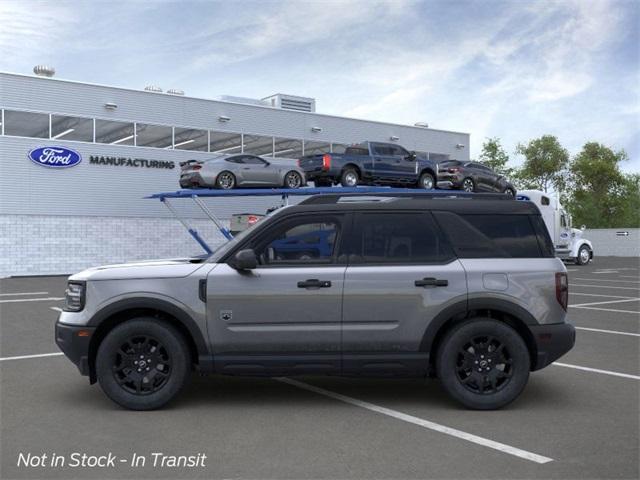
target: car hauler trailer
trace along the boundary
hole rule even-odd
[[[159,199],[183,225],[188,232],[207,254],[211,254],[213,250],[194,228],[190,224],[187,219],[182,217],[172,204],[173,199],[191,199],[216,226],[221,234],[229,241],[233,238],[232,232],[224,226],[220,219],[210,210],[202,200],[204,198],[219,198],[257,196],[280,196],[282,200],[282,206],[287,205],[289,196],[311,196],[315,195],[338,196],[344,197],[355,196],[361,197],[366,196],[376,197],[395,196],[416,196],[446,198],[489,198],[513,201],[513,197],[508,195],[486,193],[480,194],[439,190],[419,190],[411,188],[374,187],[363,187],[327,187],[291,189],[281,188],[239,189],[224,190],[218,189],[189,189],[153,194],[144,198],[153,199]]]
[[[524,190],[518,192],[517,199],[533,202],[538,206],[553,242],[557,256],[564,260],[571,260],[580,265],[586,265],[593,259],[594,253],[592,243],[583,237],[585,227],[583,225],[581,229],[572,228],[572,219],[570,215],[561,204],[558,198],[541,191],[533,190]]]

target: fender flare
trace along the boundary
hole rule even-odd
[[[420,351],[430,353],[435,339],[447,322],[451,320],[460,320],[466,317],[469,312],[476,310],[495,310],[503,312],[513,317],[526,326],[535,326],[540,324],[537,321],[527,310],[511,301],[493,298],[485,299],[471,299],[460,301],[449,306],[443,310],[430,322],[425,331],[419,349]],[[531,333],[529,328],[526,329]]]
[[[135,309],[150,309],[160,311],[172,316],[186,328],[194,342],[199,356],[201,357],[210,355],[209,349],[201,330],[195,320],[187,313],[183,309],[168,301],[156,298],[137,297],[119,300],[102,308],[88,322],[87,326],[98,327],[106,319],[123,312]]]
[[[572,249],[571,253],[571,257],[577,257],[580,248],[585,244],[590,250],[592,257],[594,252],[592,244],[589,240],[585,239],[580,239],[580,241],[575,244]]]

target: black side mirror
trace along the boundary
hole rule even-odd
[[[257,268],[258,263],[256,255],[253,249],[245,249],[237,252],[229,264],[234,269],[242,271],[243,270],[251,270]]]
[[[410,161],[415,161],[417,157],[415,151],[410,151],[408,157],[406,158]]]

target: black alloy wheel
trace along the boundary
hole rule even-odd
[[[165,346],[156,339],[146,335],[137,335],[123,340],[114,358],[113,371],[114,379],[124,390],[137,395],[144,395],[156,392],[164,386],[171,373],[172,365],[172,360]]]
[[[108,332],[98,347],[95,363],[96,376],[102,389],[109,398],[123,407],[134,410],[150,410],[159,408],[175,397],[187,381],[191,368],[191,361],[189,349],[182,334],[166,321],[152,317],[137,317],[121,323]]]
[[[520,334],[510,326],[498,320],[486,318],[471,318],[451,328],[445,336],[438,349],[436,361],[436,371],[443,387],[450,396],[468,408],[482,410],[496,409],[507,405],[518,397],[526,385],[531,367],[529,351],[526,344]]]

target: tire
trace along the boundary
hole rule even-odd
[[[420,177],[418,181],[417,188],[429,190],[434,189],[436,184],[435,181],[434,177],[431,173],[425,172]]]
[[[468,177],[463,180],[461,187],[462,190],[466,192],[475,192],[476,188],[475,183],[472,178]]]
[[[503,193],[511,196],[515,196],[515,191],[511,188],[506,188]]]
[[[504,407],[518,397],[527,383],[530,369],[530,356],[526,345],[521,336],[511,327],[499,321],[485,318],[474,318],[454,327],[445,337],[438,351],[436,371],[444,389],[451,397],[469,409],[480,410],[490,410]],[[475,369],[486,369],[481,373]]]
[[[296,171],[290,171],[285,174],[284,179],[284,188],[297,189],[302,186],[303,182],[302,176]]]
[[[184,338],[177,330],[167,323],[152,317],[139,317],[127,321],[117,326],[107,334],[99,346],[96,358],[96,372],[98,381],[103,391],[111,400],[125,408],[133,410],[153,410],[161,407],[174,398],[184,386],[190,374],[191,360],[188,347]]]
[[[578,254],[574,262],[578,265],[586,265],[590,262],[591,258],[591,255],[590,250],[587,245],[583,245],[578,249]]]
[[[360,181],[358,173],[355,169],[351,168],[347,168],[341,173],[340,184],[344,187],[356,187]]]
[[[217,175],[216,182],[216,188],[227,190],[232,189],[236,186],[236,179],[234,174],[228,171],[224,171]]]

